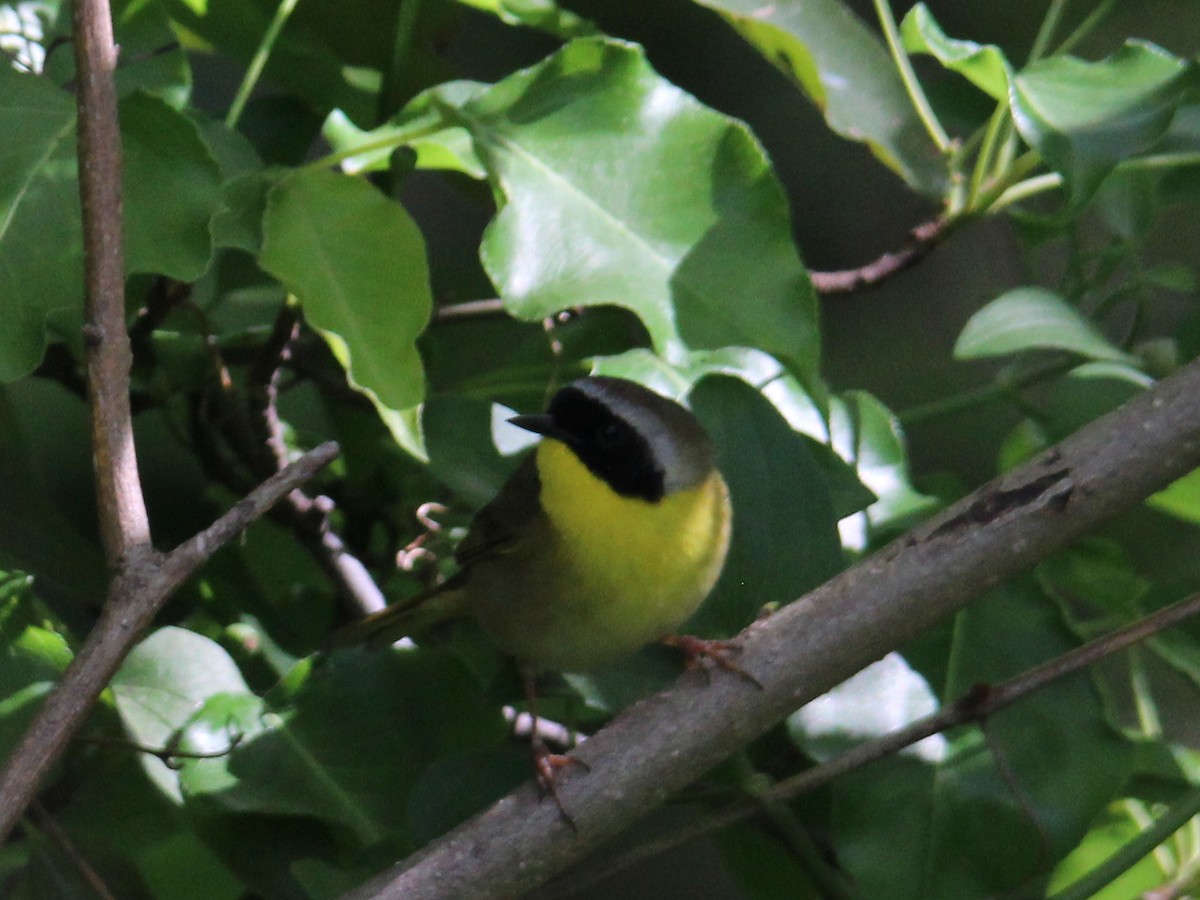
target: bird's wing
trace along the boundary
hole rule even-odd
[[[465,570],[482,557],[512,553],[520,547],[522,535],[527,537],[538,530],[529,527],[536,518],[543,515],[540,499],[540,480],[537,472],[535,454],[529,453],[522,461],[495,497],[478,512],[473,519],[467,535],[459,544],[455,552],[456,561]]]

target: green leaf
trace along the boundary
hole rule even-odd
[[[1099,816],[1077,848],[1054,868],[1047,890],[1047,896],[1057,896],[1059,892],[1091,873],[1099,863],[1115,854],[1140,834],[1145,827],[1145,819],[1135,815],[1127,801],[1113,803]],[[1171,873],[1164,871],[1153,853],[1144,856],[1132,867],[1107,885],[1103,890],[1091,896],[1091,900],[1128,900],[1128,898],[1153,896],[1156,889],[1161,888]]]
[[[1115,54],[1096,63],[1065,56],[1050,57],[1034,64],[1016,75],[1010,97],[1012,115],[1020,134],[1069,183],[1070,205],[1075,209],[1089,198],[1117,163],[1148,149],[1167,132],[1178,107],[1194,79],[1193,67],[1162,49],[1146,42],[1130,41]]]
[[[103,554],[94,541],[81,534],[77,523],[69,519],[58,506],[35,461],[35,453],[43,453],[45,448],[34,448],[24,435],[18,409],[12,398],[17,389],[0,386],[0,496],[5,500],[0,506],[0,567],[17,568],[36,574],[40,594],[49,599],[65,599],[73,613],[103,594],[108,580],[108,571]],[[33,393],[34,402],[44,414],[59,415],[63,408],[47,403],[47,394],[55,389],[46,384],[46,393]],[[85,627],[78,616],[70,623],[73,627]]]
[[[111,5],[114,40],[119,49],[119,61],[113,74],[118,94],[121,98],[138,90],[158,95],[176,109],[184,108],[191,94],[192,78],[187,54],[162,3],[143,0],[114,0]],[[45,60],[44,75],[55,84],[66,85],[76,81],[75,60],[69,44],[73,40],[71,6],[58,0],[50,2],[4,4],[10,9],[15,6],[42,12],[50,21],[42,44],[50,50]]]
[[[111,683],[118,711],[128,732],[133,739],[149,746],[162,746],[193,717],[205,700],[217,693],[248,691],[245,682],[233,661],[224,649],[206,637],[183,628],[168,626],[154,632],[133,649]]]
[[[160,96],[174,108],[181,109],[187,102],[191,94],[192,78],[187,55],[162,3],[139,0],[118,0],[113,6],[114,37],[120,48],[121,60],[114,74],[118,90],[122,96],[140,90]]]
[[[212,695],[227,692],[246,692],[248,688],[232,659],[218,644],[199,634],[169,625],[153,633],[132,650],[111,683],[118,713],[131,740],[148,747],[161,748],[169,744]],[[180,798],[176,773],[155,757],[144,756],[142,761],[148,775],[169,797]]]
[[[924,2],[915,5],[905,17],[900,26],[904,47],[909,53],[929,53],[945,67],[962,75],[987,94],[998,100],[1007,99],[1011,68],[1002,50],[994,45],[982,45],[973,41],[954,39],[946,35]]]
[[[148,780],[135,754],[124,751],[111,752],[103,765],[89,771],[89,778],[73,783],[70,803],[57,814],[62,825],[90,860],[105,861],[104,878],[112,896],[169,898],[173,900],[235,900],[244,896],[245,886],[224,867],[203,840],[178,804],[166,797]],[[120,859],[120,866],[110,866],[107,861]]]
[[[83,309],[82,236],[79,216],[75,156],[75,112],[73,98],[40,77],[19,74],[8,65],[0,65],[0,293],[4,306],[3,326],[0,330],[0,381],[13,381],[31,372],[41,360],[45,344],[45,319],[51,311],[64,308]]]
[[[137,92],[122,101],[120,111],[125,164],[124,185],[124,213],[127,271],[164,274],[185,282],[195,280],[207,269],[213,252],[210,222],[221,206],[221,171],[193,121],[154,95]]]
[[[342,170],[349,174],[386,169],[393,150],[406,145],[417,152],[416,167],[421,169],[458,171],[476,179],[483,179],[486,173],[476,153],[469,133],[463,128],[447,121],[432,94],[425,94],[411,102],[392,122],[371,130],[360,130],[341,110],[334,110],[326,119],[321,133],[337,154],[348,154],[340,163]],[[473,93],[479,88],[473,82],[439,86],[438,93],[452,95],[460,86],[464,94]]]
[[[974,359],[1006,355],[1031,350],[1060,350],[1098,360],[1130,362],[1135,360],[1111,344],[1082,313],[1059,295],[1047,289],[1036,287],[1023,287],[1008,291],[985,306],[971,317],[960,334],[954,349],[956,359]]]
[[[563,39],[567,39],[595,34],[598,30],[590,22],[569,11],[563,9],[552,0],[457,0],[462,4],[493,15],[506,24],[533,28]]]
[[[691,632],[726,636],[735,634],[752,621],[766,603],[789,603],[838,572],[844,564],[826,474],[812,452],[806,439],[792,430],[767,399],[745,383],[726,377],[703,378],[689,396],[692,408],[710,434],[717,449],[717,463],[729,486],[733,510],[733,530],[727,562],[712,595],[685,627]]]
[[[1185,521],[1200,525],[1200,468],[1177,480],[1147,499],[1147,504],[1153,508]]]
[[[1153,380],[1140,371],[1122,363],[1102,362],[1088,362],[1073,369],[1062,378],[1053,383],[1045,399],[1041,422],[1051,440],[1061,440],[1074,432],[1084,425],[1115,409],[1153,384]]]
[[[332,108],[346,109],[357,121],[366,121],[374,114],[378,82],[373,92],[357,78],[363,65],[379,67],[391,47],[388,35],[394,29],[382,25],[387,19],[394,23],[394,1],[382,4],[374,0],[346,0],[336,4],[300,3],[272,47],[262,78],[317,111],[318,121]],[[244,64],[250,64],[279,4],[262,0],[165,0],[164,4],[176,26],[220,50],[222,54]]]
[[[893,61],[880,38],[840,0],[781,0],[769,4],[756,0],[694,0],[719,13],[770,62],[793,79],[824,115],[831,130],[848,139],[866,143],[878,159],[916,188],[932,195],[940,191],[947,174],[905,91]]]
[[[873,530],[894,530],[918,516],[932,512],[937,504],[934,499],[917,491],[911,481],[905,444],[898,420],[879,400],[866,392],[850,391],[837,398],[831,412],[832,446],[840,456],[853,466],[859,480],[874,496],[866,508],[867,521]]]
[[[72,654],[63,637],[46,627],[41,606],[31,591],[33,578],[18,572],[0,572],[0,757],[6,758],[9,751],[21,737],[30,720],[71,660]]]
[[[279,704],[258,709],[259,699],[246,695],[213,698],[188,729],[187,746],[199,749],[228,745],[231,728],[246,735],[232,752],[219,758],[189,761],[180,774],[187,799],[233,812],[314,817],[346,829],[365,844],[408,832],[408,798],[421,773],[438,757],[500,742],[506,728],[497,710],[486,703],[478,685],[462,663],[448,653],[420,650],[371,652],[358,650],[333,654],[312,669],[294,694],[279,697]]]
[[[509,309],[520,318],[538,320],[570,306],[612,304],[634,311],[645,325],[658,352],[675,363],[693,349],[754,345],[774,354],[806,380],[815,380],[818,349],[815,295],[792,241],[787,203],[761,149],[744,125],[713,112],[653,72],[637,46],[586,38],[575,41],[544,62],[479,92],[458,109],[458,120],[471,131],[480,157],[503,193],[505,203],[486,231],[482,249],[483,263]]]
[[[415,223],[398,203],[390,201],[363,180],[323,171],[309,171],[282,180],[269,193],[260,264],[302,302],[308,323],[320,330],[355,385],[375,403],[399,440],[404,411],[415,407],[424,396],[424,373],[415,342],[428,320],[432,304],[424,241]]]

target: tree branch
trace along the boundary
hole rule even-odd
[[[56,761],[137,639],[169,596],[215,552],[299,485],[304,483],[337,456],[337,445],[330,442],[320,445],[256,488],[209,527],[165,555],[148,554],[138,564],[126,566],[114,577],[100,615],[84,645],[41,708],[10,757],[0,778],[0,843],[9,832],[35,794],[40,779]]]
[[[764,684],[761,692],[741,678],[713,678],[686,673],[667,691],[633,706],[574,752],[591,770],[563,770],[559,792],[577,827],[564,826],[553,804],[540,803],[536,788],[528,784],[394,868],[347,895],[348,900],[511,897],[547,881],[785,717],[874,660],[899,647],[970,600],[1200,465],[1200,360],[1007,475],[992,482],[862,562],[742,633],[739,664]]]
[[[823,786],[848,773],[877,760],[890,756],[928,737],[964,724],[981,723],[993,714],[1061,678],[1077,672],[1200,613],[1200,593],[1150,614],[1127,626],[1096,639],[996,685],[978,685],[941,709],[893,732],[859,744],[841,755],[774,784],[754,797],[733,802],[652,841],[639,844],[619,856],[573,869],[538,891],[547,896],[564,897],[614,875],[628,867],[762,813],[766,804],[790,800]]]
[[[116,58],[108,0],[76,0],[74,11],[76,59],[79,83],[79,167],[83,217],[87,297],[85,337],[101,535],[113,574],[102,611],[83,646],[40,709],[0,773],[0,844],[30,804],[45,773],[53,766],[140,635],[172,592],[221,546],[336,457],[337,444],[322,444],[260,485],[212,525],[164,556],[154,551],[137,469],[129,396],[130,344],[124,318],[124,268],[121,243],[120,145],[113,74]]]
[[[78,162],[85,259],[85,339],[93,453],[101,534],[110,568],[117,569],[126,559],[151,551],[149,522],[141,489],[134,444],[129,393],[129,376],[132,356],[125,322],[121,166],[121,149],[114,78],[117,56],[107,0],[78,0],[73,4],[77,76]]]

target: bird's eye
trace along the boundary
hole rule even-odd
[[[618,446],[623,443],[624,437],[624,430],[618,423],[609,421],[600,425],[596,432],[596,437],[597,443],[606,448],[610,448]]]

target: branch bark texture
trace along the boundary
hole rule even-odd
[[[85,337],[93,451],[101,535],[110,567],[116,569],[124,559],[151,549],[150,529],[137,467],[129,393],[129,377],[132,355],[125,323],[122,197],[122,156],[114,78],[118,53],[114,42],[108,0],[74,0],[74,42],[78,82],[77,102],[79,179],[85,254]]]
[[[540,803],[536,789],[528,784],[406,861],[347,895],[347,900],[514,897],[550,879],[796,709],[965,605],[968,601],[1200,465],[1200,362],[1195,362],[1022,467],[988,485],[744,633],[738,663],[763,684],[762,691],[740,678],[684,674],[671,689],[632,707],[574,752],[589,767],[568,767],[561,772],[560,795],[577,828],[565,826],[552,803]]]
[[[78,79],[79,176],[84,236],[86,293],[85,334],[93,450],[101,534],[112,575],[102,612],[84,645],[36,715],[0,773],[0,845],[34,798],[41,779],[58,759],[130,649],[171,594],[219,548],[293,490],[297,489],[337,455],[337,444],[325,443],[268,479],[208,528],[164,556],[153,549],[147,513],[138,474],[129,397],[131,349],[125,321],[121,194],[121,147],[113,76],[117,59],[108,0],[75,0],[74,9],[75,42]]]

